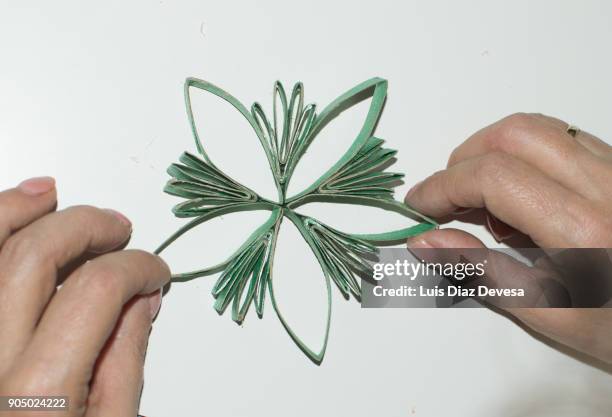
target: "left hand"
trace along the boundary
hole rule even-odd
[[[49,416],[101,416],[136,417],[143,378],[144,357],[152,321],[161,303],[161,287],[170,280],[170,272],[166,264],[158,257],[143,251],[121,250],[131,235],[131,223],[116,211],[88,206],[78,206],[55,212],[56,192],[52,178],[34,178],[0,194],[0,396],[68,396],[70,410],[35,414]],[[8,415],[33,415],[20,412]]]

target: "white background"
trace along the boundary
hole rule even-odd
[[[396,169],[406,173],[406,184],[398,192],[399,199],[412,184],[444,166],[450,151],[472,132],[516,110],[540,112],[558,116],[604,138],[612,138],[612,4],[604,1],[492,2],[309,1],[215,2],[205,1],[2,2],[0,8],[0,189],[37,174],[57,177],[61,207],[84,203],[116,208],[130,217],[135,225],[131,246],[152,250],[181,223],[169,211],[178,200],[162,193],[166,167],[185,150],[195,151],[184,110],[181,85],[188,75],[216,82],[248,105],[258,99],[269,111],[273,80],[282,79],[288,89],[298,79],[306,85],[306,101],[323,105],[357,83],[376,75],[389,79],[389,99],[377,133],[399,151]],[[361,310],[357,301],[344,301],[335,288],[331,336],[326,359],[319,368],[307,360],[285,334],[268,303],[263,321],[251,313],[242,327],[213,312],[210,291],[214,277],[173,286],[166,297],[150,341],[141,413],[151,416],[211,415],[220,416],[450,416],[609,416],[612,410],[612,377],[548,348],[491,311],[395,310]],[[213,160],[242,182],[270,196],[271,179],[254,135],[230,108],[202,96],[196,104],[196,115]],[[314,342],[321,333],[324,299],[321,272],[291,226],[282,231],[275,271],[281,305],[306,339]],[[229,215],[201,228],[168,253],[168,260],[177,271],[221,261],[265,216]],[[328,127],[299,167],[294,190],[306,185],[341,155],[359,126],[366,107],[361,106]],[[378,231],[405,224],[402,219],[361,208],[319,206],[304,210],[345,231]],[[495,244],[482,229],[465,225],[488,243]]]

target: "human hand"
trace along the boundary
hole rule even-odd
[[[451,154],[446,169],[436,173],[409,191],[405,199],[407,203],[428,215],[438,217],[450,215],[464,208],[486,209],[489,229],[499,242],[522,233],[542,248],[612,248],[612,146],[585,132],[580,132],[574,137],[567,132],[568,124],[555,118],[537,114],[515,114],[499,121],[474,134]],[[534,330],[558,342],[612,364],[612,309],[519,309],[511,308],[506,311]],[[414,248],[484,248],[483,243],[475,237],[461,230],[446,229],[429,232],[412,239],[407,243]]]
[[[169,281],[171,271],[159,257],[137,250],[119,250],[127,241],[131,233],[131,224],[124,216],[114,211],[85,206],[72,207],[56,212],[56,192],[53,179],[35,178],[24,182],[17,187],[0,193],[0,334],[0,396],[68,396],[70,411],[57,413],[45,412],[45,416],[136,416],[142,386],[144,356],[152,321],[161,304],[161,287]]]

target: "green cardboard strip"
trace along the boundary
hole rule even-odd
[[[163,191],[186,200],[173,207],[176,217],[193,219],[168,238],[155,252],[160,253],[181,236],[201,224],[221,215],[240,211],[267,210],[271,212],[269,219],[252,233],[243,244],[227,259],[218,264],[198,270],[173,275],[173,282],[181,282],[221,272],[212,290],[215,299],[214,308],[221,314],[232,304],[232,320],[242,323],[252,303],[260,319],[263,315],[266,289],[279,319],[294,342],[316,365],[322,362],[328,342],[331,316],[331,282],[337,287],[345,298],[361,299],[360,277],[371,277],[371,261],[376,259],[379,246],[399,243],[406,239],[437,227],[436,222],[393,198],[393,188],[399,184],[403,174],[385,171],[395,160],[396,151],[383,147],[384,141],[373,134],[386,98],[387,80],[373,78],[360,84],[343,94],[317,114],[315,104],[304,104],[304,86],[297,82],[288,98],[281,82],[274,83],[273,117],[269,120],[259,103],[253,103],[250,111],[232,95],[206,81],[188,77],[185,84],[185,98],[188,117],[200,157],[187,152],[168,168],[169,180]],[[207,154],[195,125],[190,94],[191,87],[204,90],[228,102],[246,118],[265,151],[278,192],[278,202],[270,201],[226,175],[213,163]],[[322,269],[327,289],[327,321],[321,349],[315,352],[301,340],[283,317],[274,293],[273,260],[280,227],[285,217],[293,222],[310,247]],[[355,140],[343,156],[309,187],[294,196],[287,197],[286,192],[296,166],[320,131],[334,118],[347,109],[371,97],[368,113]],[[412,227],[372,234],[352,234],[342,232],[296,211],[301,206],[314,201],[372,206],[399,213],[419,222]]]

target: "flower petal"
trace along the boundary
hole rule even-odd
[[[340,96],[329,105],[315,118],[314,123],[303,145],[296,156],[294,168],[309,146],[324,127],[333,119],[341,113],[367,98],[372,97],[369,110],[362,126],[351,146],[337,162],[309,187],[300,193],[292,197],[287,201],[293,201],[316,190],[333,175],[354,158],[359,152],[371,139],[377,122],[379,118],[386,98],[387,81],[379,78],[374,78],[358,85]],[[287,183],[293,172],[291,170],[287,176]]]
[[[331,313],[331,280],[328,274],[324,274],[319,282],[319,273],[313,271],[320,270],[320,266],[313,264],[303,257],[308,253],[307,246],[301,242],[293,246],[298,248],[299,253],[303,253],[300,257],[299,274],[283,273],[280,283],[277,278],[271,277],[268,283],[268,289],[273,307],[281,323],[295,344],[303,351],[305,355],[315,363],[320,365],[326,350],[330,327]],[[284,243],[286,238],[296,234],[298,240],[305,239],[320,265],[321,259],[318,252],[309,241],[311,236],[301,222],[295,223],[298,233],[290,222],[283,227],[283,234],[279,240]],[[291,258],[283,249],[289,245],[283,245],[279,249],[278,257],[275,261],[274,274],[278,275],[279,270],[285,271],[284,265],[294,271]],[[321,286],[325,288],[323,294]],[[325,311],[322,304],[326,305]]]
[[[236,182],[219,170],[213,165],[189,153],[185,152],[180,158],[181,163],[175,163],[170,166],[167,171],[173,178],[169,180],[164,190],[169,194],[190,199],[175,206],[173,211],[177,217],[194,217],[202,215],[221,206],[232,204],[245,204],[252,203],[262,200],[257,194],[246,187]]]
[[[186,107],[190,125],[196,144],[197,150],[208,164],[215,166],[209,154],[212,145],[217,144],[218,152],[227,152],[229,140],[232,148],[239,151],[230,151],[224,160],[224,171],[234,174],[239,178],[248,183],[256,179],[250,174],[254,171],[262,172],[262,166],[252,167],[246,166],[258,161],[259,151],[252,141],[256,136],[262,146],[269,166],[274,171],[275,164],[273,155],[270,149],[270,145],[262,128],[253,115],[237,98],[215,85],[206,81],[194,78],[187,78],[184,88]],[[202,118],[204,123],[197,123],[194,112],[202,109],[197,105],[206,104],[205,109],[209,109],[213,106],[214,116]],[[208,133],[207,146],[203,147],[200,129]],[[269,190],[271,185],[261,182],[257,187],[260,191]],[[243,159],[236,157],[237,152],[247,156],[249,163],[245,164]],[[230,104],[233,108],[229,114],[227,104]],[[197,91],[207,93],[196,95]],[[240,118],[237,122],[235,118]],[[210,141],[214,138],[218,140]]]
[[[200,277],[209,275],[223,271],[228,265],[243,249],[254,241],[263,229],[269,228],[273,223],[272,218],[276,209],[270,204],[258,202],[260,203],[237,203],[220,206],[210,210],[204,214],[193,219],[178,230],[173,234],[156,249],[155,253],[160,254],[174,242],[188,232],[205,222],[226,214],[245,211],[260,210],[272,210],[273,215],[248,238],[246,242],[241,245],[239,249],[235,251],[225,260],[217,264],[204,268],[188,272],[178,273],[173,274],[173,281],[188,281]]]
[[[272,162],[271,166],[277,183],[281,185],[279,192],[285,195],[288,183],[288,178],[299,158],[299,153],[305,150],[306,141],[315,119],[315,105],[311,104],[304,106],[304,89],[302,83],[296,83],[292,91],[291,98],[288,99],[283,84],[278,81],[274,84],[273,99],[273,113],[272,122],[268,119],[259,103],[254,103],[251,108],[251,113],[264,137],[263,143],[268,144]]]
[[[287,210],[286,214],[298,227],[316,255],[325,274],[334,281],[344,296],[348,299],[350,292],[359,300],[361,295],[360,286],[357,279],[361,276],[371,276],[372,271],[371,265],[367,260],[375,260],[378,251],[376,247],[360,239],[330,227],[310,217]]]
[[[275,209],[268,221],[254,232],[246,243],[236,252],[213,288],[212,292],[216,300],[214,307],[221,315],[232,301],[232,319],[238,323],[242,323],[252,302],[255,301],[256,309],[260,319],[263,314],[264,291],[269,279],[270,266],[273,258],[277,233],[280,225],[280,209]]]
[[[391,199],[382,199],[364,195],[347,196],[331,195],[314,195],[301,201],[304,210],[299,212],[324,219],[327,223],[344,229],[352,226],[351,232],[347,235],[381,246],[403,244],[407,238],[435,229],[438,225],[436,221],[422,214],[405,204]],[[389,212],[393,212],[412,221],[412,225],[405,227],[398,227],[406,222],[400,216],[389,216]],[[376,231],[381,224],[391,230]],[[338,207],[346,205],[351,207],[350,209]],[[309,204],[311,203],[324,203],[322,204]],[[380,208],[380,214],[376,211]]]

